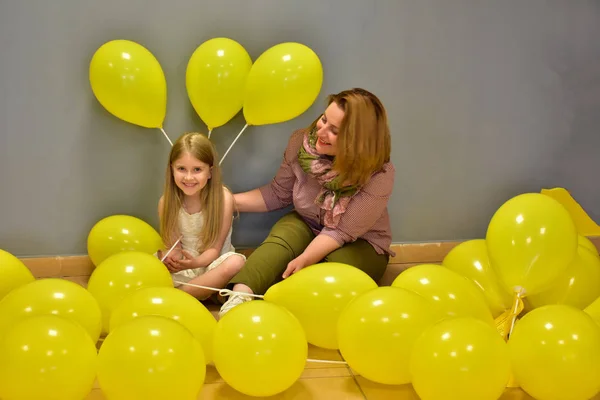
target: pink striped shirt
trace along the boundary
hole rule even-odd
[[[333,238],[341,245],[360,239],[364,239],[372,245],[378,254],[387,254],[394,256],[394,252],[390,250],[391,240],[391,229],[387,205],[393,189],[395,170],[391,162],[385,163],[381,170],[373,174],[369,181],[353,196],[335,229],[324,227],[323,222],[325,211],[315,204],[315,200],[321,188],[317,180],[304,172],[298,161],[298,151],[303,141],[304,130],[298,130],[292,134],[284,154],[283,160],[277,174],[270,183],[261,187],[260,191],[269,211],[280,209],[293,203],[295,209],[312,229],[315,235],[324,234]]]

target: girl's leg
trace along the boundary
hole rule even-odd
[[[324,261],[331,262],[337,262],[352,265],[368,274],[378,284],[387,267],[389,259],[389,255],[385,254],[378,254],[374,248],[366,240],[359,239],[354,242],[345,244],[344,246],[332,252],[326,257]]]
[[[242,268],[245,262],[245,258],[243,255],[236,253],[232,253],[215,267],[208,266],[209,270],[203,274],[186,282],[191,284],[216,288],[224,288],[231,278],[235,276]],[[199,288],[182,284],[179,288],[200,300],[205,300],[215,293],[213,290]]]

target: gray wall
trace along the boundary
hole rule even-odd
[[[168,81],[168,111],[165,128],[173,140],[186,130],[206,130],[189,103],[185,89],[185,68],[190,55],[201,42],[216,36],[232,37],[246,47],[254,61],[267,48],[282,41],[300,41],[319,53],[325,69],[324,88],[318,101],[306,114],[285,124],[249,128],[224,163],[225,181],[235,192],[250,189],[269,181],[277,169],[290,132],[314,119],[322,109],[325,94],[361,85],[379,95],[389,111],[397,179],[390,206],[394,242],[468,239],[483,236],[492,213],[508,198],[525,191],[538,191],[543,187],[566,186],[593,217],[600,220],[600,188],[596,178],[600,164],[600,1],[483,0],[214,0],[54,0],[2,0],[0,10],[0,247],[21,256],[86,253],[86,235],[96,221],[117,212],[137,216],[157,226],[156,204],[160,194],[169,145],[158,131],[131,126],[109,115],[94,98],[87,79],[90,57],[103,42],[118,38],[132,39],[148,47],[161,63]],[[234,226],[234,244],[241,247],[258,244],[280,213],[242,216]],[[243,124],[241,115],[213,135],[222,154]]]

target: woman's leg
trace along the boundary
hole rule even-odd
[[[389,255],[385,254],[378,254],[374,248],[366,241],[362,239],[358,239],[357,241],[345,244],[344,246],[332,252],[326,257],[324,261],[329,262],[337,262],[352,265],[368,274],[378,284],[387,267],[389,259]]]
[[[215,288],[224,288],[230,280],[233,277],[241,270],[245,263],[245,255],[232,252],[223,255],[213,263],[217,265],[210,264],[206,272],[188,281],[187,283],[197,285]],[[205,300],[215,293],[213,290],[194,287],[183,284],[178,288],[201,300]]]
[[[230,282],[229,286],[244,285],[250,288],[254,294],[264,294],[269,287],[281,280],[288,263],[301,254],[314,238],[314,234],[310,228],[296,212],[291,212],[276,222],[265,241],[249,256],[244,267]]]
[[[269,287],[281,280],[288,263],[301,254],[314,238],[313,232],[297,212],[291,212],[276,222],[265,241],[249,256],[244,267],[230,282],[227,287],[234,291],[252,294],[264,294]],[[252,298],[233,294],[221,309],[221,316],[234,306]]]

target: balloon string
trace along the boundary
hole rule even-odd
[[[239,138],[249,125],[247,123],[238,134],[225,153],[219,163],[220,166],[226,157],[229,152]]]
[[[312,359],[308,359],[305,361],[315,363],[321,363],[336,364],[340,364],[347,365],[347,362],[343,361],[324,360]]]
[[[515,297],[512,309],[511,311],[512,317],[509,330],[508,337],[512,334],[515,323],[518,316],[523,309],[523,303],[522,298],[524,293],[522,288],[519,288],[515,290]]]
[[[210,139],[212,131],[212,130],[211,128],[208,132],[208,138]]]
[[[165,262],[164,261],[177,245],[180,241],[182,238],[182,236],[181,235],[169,250],[168,250],[166,254],[162,257],[161,262]]]
[[[220,296],[225,297],[233,295],[239,295],[256,298],[265,298],[261,295],[251,294],[244,292],[240,292],[234,291],[227,289],[222,289],[205,286],[193,284],[186,282],[179,281],[174,279],[174,282],[181,285],[210,290],[213,291],[218,292]]]
[[[170,139],[163,128],[161,127],[159,128],[171,146],[172,148],[173,144],[172,141]]]

